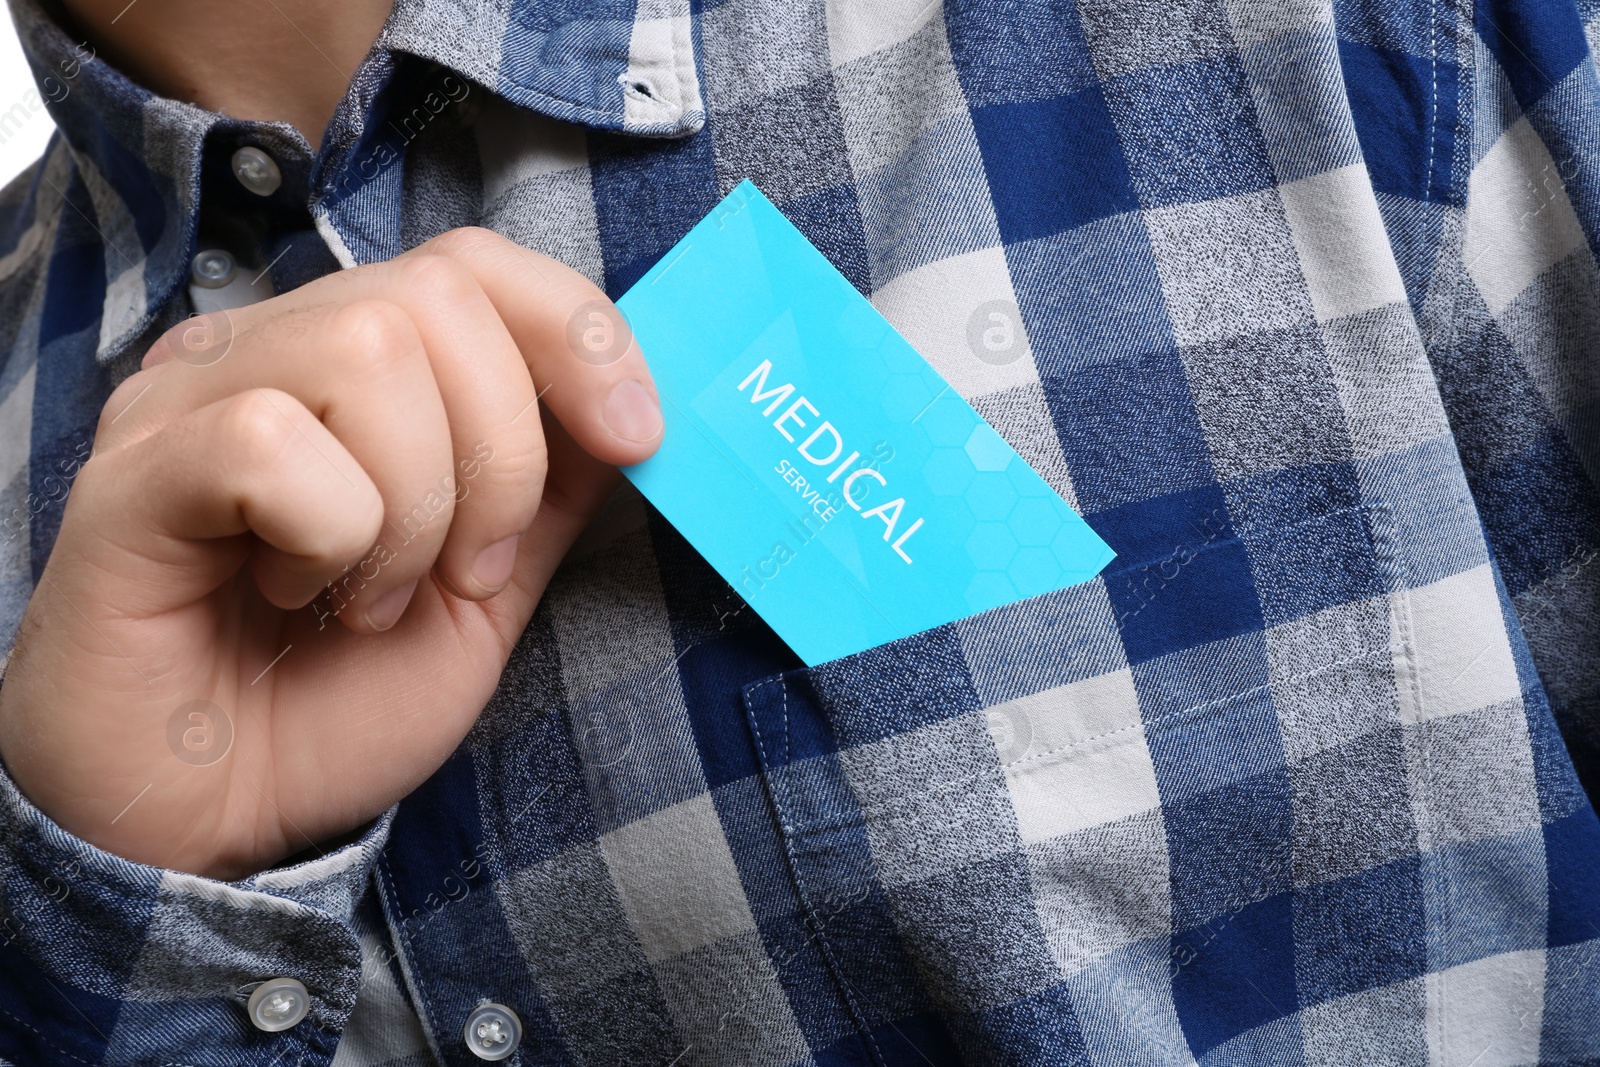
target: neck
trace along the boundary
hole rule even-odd
[[[369,50],[392,6],[391,0],[134,0],[63,0],[65,5],[100,53],[130,77],[156,93],[241,119],[286,122],[298,128],[313,146],[317,145],[357,66]]]

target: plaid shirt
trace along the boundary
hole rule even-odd
[[[230,885],[122,861],[65,834],[0,777],[0,1058],[19,1065],[473,1064],[461,1028],[484,1000],[513,1008],[525,1031],[512,1064],[1578,1064],[1600,1059],[1600,826],[1579,777],[1600,786],[1600,307],[1600,79],[1585,35],[1600,35],[1596,0],[1417,0],[732,0],[515,4],[400,0],[316,152],[287,126],[245,123],[151,96],[81,49],[30,0],[12,6],[63,137],[0,200],[0,629],[12,636],[59,526],[63,498],[105,398],[156,333],[191,311],[187,267],[201,231],[222,232],[282,290],[337,266],[381,260],[457,224],[480,223],[571,264],[619,295],[740,179],[752,178],[1119,553],[1102,578],[807,670],[637,495],[620,494],[559,572],[472,733],[434,777],[349,845]],[[306,983],[311,1015],[281,1035],[252,1029],[240,992],[277,975]],[[995,300],[1018,308],[1027,351],[1001,367],[973,358],[967,323]],[[226,162],[246,142],[277,158],[285,184],[266,202],[238,194]]]

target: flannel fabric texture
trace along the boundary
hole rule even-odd
[[[278,292],[337,267],[382,260],[457,225],[482,224],[575,266],[618,296],[739,180],[750,177],[1119,553],[1097,580],[807,670],[661,518],[624,491],[563,565],[470,737],[430,780],[349,846],[229,885],[125,862],[66,835],[0,776],[0,1061],[30,1065],[468,1065],[463,1020],[483,1000],[511,1006],[525,1029],[512,1065],[1500,1065],[1600,1063],[1600,565],[1600,91],[1596,0],[791,0],[400,1],[317,149],[288,126],[238,121],[150,95],[91,54],[41,0],[11,5],[60,132],[43,160],[0,195],[0,627],[10,645],[104,401],[156,335],[191,311],[186,272],[201,228],[230,224],[240,261],[268,267]],[[312,1014],[281,1035],[251,1029],[240,991],[281,974],[307,984]],[[974,358],[968,322],[992,307],[1015,308],[1025,351],[1003,366]],[[238,194],[226,160],[243,143],[272,153],[285,185],[266,201]]]

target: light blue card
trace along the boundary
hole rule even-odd
[[[650,363],[662,399],[666,428],[661,450],[624,473],[809,666],[836,659],[985,610],[1089,580],[1111,560],[1113,552],[748,180],[734,190],[618,302]]]

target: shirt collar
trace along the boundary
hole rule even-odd
[[[578,16],[571,7],[516,0],[399,0],[335,114],[320,158],[312,208],[324,233],[346,264],[362,257],[353,254],[328,218],[331,206],[360,192],[368,180],[352,166],[362,146],[372,139],[376,106],[382,100],[400,53],[431,60],[521,107],[567,122],[644,137],[680,137],[696,132],[705,124],[687,0],[600,3]],[[208,137],[221,127],[248,128],[250,140],[271,152],[310,154],[299,132],[284,123],[245,123],[148,92],[106,63],[46,12],[44,0],[10,0],[22,45],[47,106],[76,165],[82,188],[57,190],[91,221],[105,243],[106,286],[96,357],[103,363],[117,357],[155,322],[186,275],[196,239],[203,151]],[[399,251],[362,241],[364,251]]]
[[[705,118],[697,76],[688,0],[610,0],[582,5],[506,0],[398,0],[379,40],[379,47],[432,59],[521,106],[567,122],[643,136],[681,137],[702,128]]]

